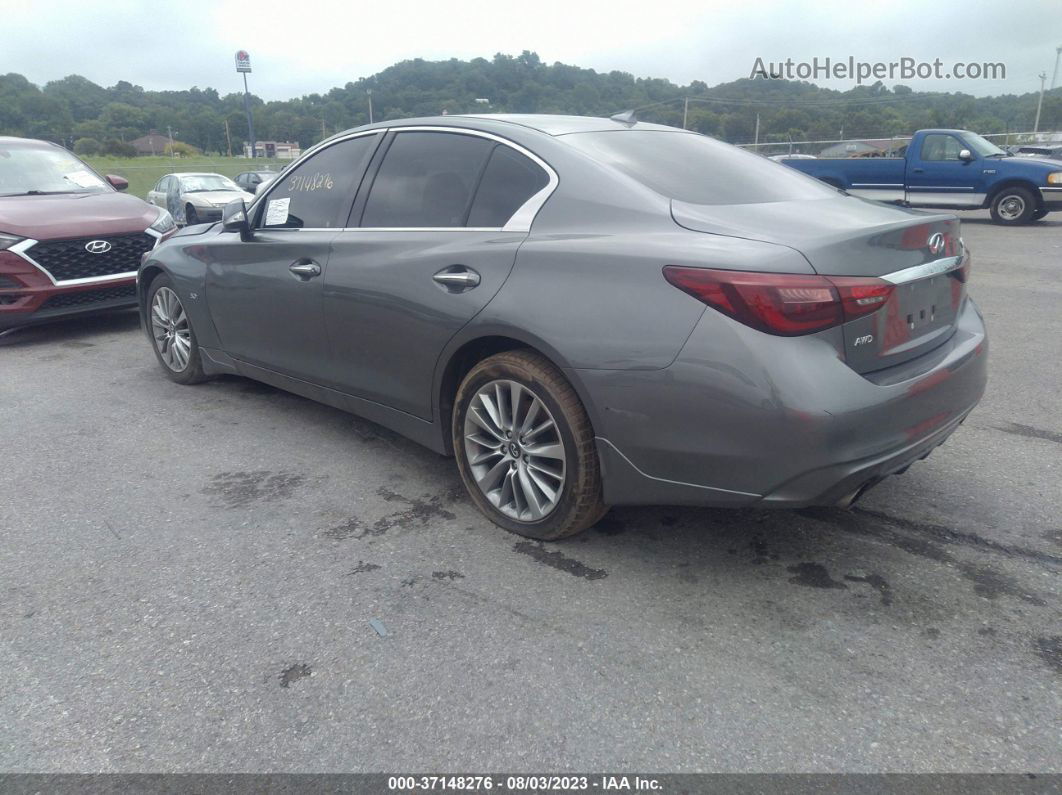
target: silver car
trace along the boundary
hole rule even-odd
[[[323,141],[250,203],[232,202],[221,225],[182,232],[152,251],[139,272],[139,301],[154,352],[166,376],[185,385],[227,372],[253,378],[373,420],[454,459],[472,501],[498,525],[534,539],[561,539],[594,524],[611,505],[642,504],[785,507],[850,503],[876,482],[924,458],[959,426],[981,398],[986,384],[987,339],[981,315],[967,292],[970,264],[954,215],[901,209],[848,196],[780,164],[694,133],[630,120],[516,115],[395,120],[353,130]]]
[[[220,220],[223,208],[230,202],[237,199],[251,201],[253,194],[243,190],[229,178],[217,173],[175,173],[164,175],[147,195],[148,202],[168,210],[178,225],[192,225]]]

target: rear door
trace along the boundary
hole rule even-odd
[[[953,207],[980,206],[985,200],[982,169],[979,160],[961,160],[958,153],[968,147],[956,136],[949,133],[928,133],[923,138],[917,156],[910,160],[907,177],[909,202],[916,205]]]
[[[556,180],[547,166],[527,151],[487,134],[448,128],[411,128],[390,133],[387,148],[366,195],[355,206],[352,222],[333,240],[333,256],[324,282],[324,316],[333,351],[336,388],[430,420],[432,410],[431,387],[436,362],[447,341],[488,303],[507,278],[530,223],[525,208],[544,201]]]
[[[305,160],[259,202],[252,214],[253,239],[243,242],[235,234],[218,234],[210,252],[206,284],[208,303],[224,350],[238,359],[297,378],[320,383],[328,378],[330,354],[322,313],[322,290],[332,251],[332,243],[348,215],[355,193],[381,134],[371,133],[336,142]]]

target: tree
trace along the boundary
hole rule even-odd
[[[98,155],[101,151],[103,147],[100,141],[94,138],[88,137],[77,138],[74,147],[74,152],[79,155],[84,156],[89,156]]]

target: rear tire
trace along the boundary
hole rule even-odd
[[[208,379],[203,369],[199,348],[190,320],[177,293],[171,278],[165,274],[159,274],[148,287],[145,322],[155,355],[162,369],[171,380],[184,385],[199,383]]]
[[[1022,187],[1009,187],[1001,190],[992,201],[990,212],[993,222],[1005,225],[1021,225],[1029,222],[1036,210],[1036,201],[1029,189]]]
[[[477,508],[495,523],[513,533],[539,540],[554,540],[571,536],[593,525],[608,511],[602,500],[600,470],[590,421],[575,391],[558,368],[536,352],[517,350],[494,355],[474,365],[457,390],[452,420],[453,447],[461,479]]]

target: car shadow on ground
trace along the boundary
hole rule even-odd
[[[75,341],[85,338],[102,334],[121,333],[137,328],[139,324],[139,314],[135,308],[111,310],[92,315],[77,317],[11,329],[0,334],[0,348],[15,348]]]

